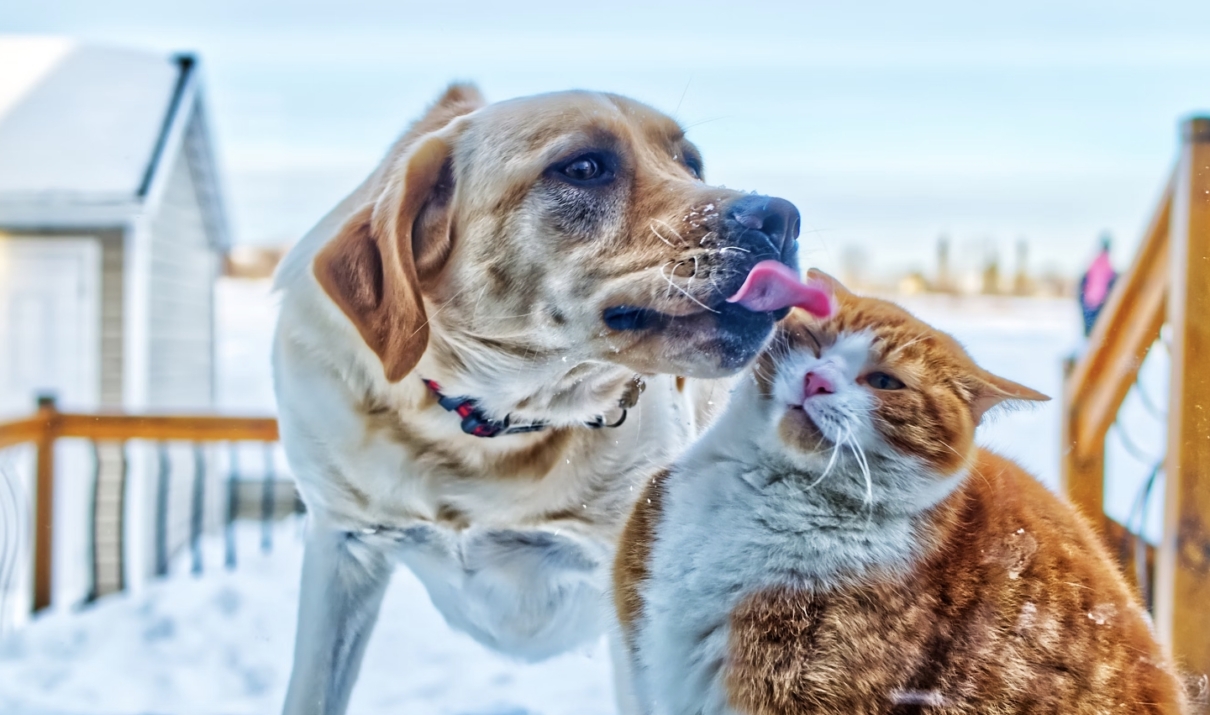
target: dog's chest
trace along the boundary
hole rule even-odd
[[[451,625],[492,648],[518,657],[542,659],[599,636],[609,611],[609,569],[619,533],[646,478],[681,451],[695,432],[692,404],[669,377],[652,379],[642,400],[620,428],[605,430],[574,429],[553,460],[544,452],[517,452],[517,459],[486,460],[475,455],[508,444],[527,444],[523,435],[512,442],[470,441],[463,435],[414,434],[384,423],[351,422],[340,432],[318,412],[294,417],[284,435],[294,448],[299,486],[309,509],[333,527],[348,532],[372,548],[396,556],[422,581],[435,605]],[[422,427],[457,425],[448,413],[434,412]]]
[[[450,625],[495,649],[525,659],[542,659],[578,645],[600,634],[607,593],[607,566],[612,554],[604,541],[556,528],[496,528],[472,526],[463,530],[437,523],[420,522],[404,528],[386,529],[362,535],[363,541],[392,553],[422,581],[435,605]]]
[[[645,479],[689,439],[687,428],[670,414],[653,421],[649,410],[619,430],[589,433],[591,441],[569,445],[552,470],[539,479],[513,475],[506,478],[453,479],[437,470],[419,470],[392,489],[381,489],[372,510],[378,520],[363,523],[358,536],[369,545],[392,553],[423,582],[434,604],[450,624],[496,650],[524,658],[536,659],[554,655],[599,636],[609,613],[609,571],[618,534]]]

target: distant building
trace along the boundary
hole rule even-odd
[[[229,237],[195,58],[80,45],[61,38],[0,37],[0,367],[0,415],[31,411],[35,392],[52,391],[68,408],[195,409],[211,407],[214,395],[214,284]]]
[[[948,236],[943,234],[939,238],[937,246],[937,259],[936,280],[933,289],[938,292],[953,292],[955,289],[951,271],[950,258],[950,241]]]
[[[234,246],[226,255],[223,268],[223,275],[233,278],[246,279],[266,279],[271,278],[278,265],[288,250],[288,246],[245,246]]]
[[[1016,245],[1016,259],[1017,263],[1013,281],[1013,294],[1019,296],[1027,296],[1035,294],[1037,290],[1030,275],[1028,265],[1028,242],[1024,239],[1019,239]]]

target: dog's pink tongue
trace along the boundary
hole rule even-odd
[[[740,289],[726,301],[736,303],[751,311],[758,312],[774,311],[787,307],[799,307],[819,317],[828,317],[831,312],[831,303],[828,293],[818,287],[803,283],[793,269],[775,260],[764,260],[753,267]]]

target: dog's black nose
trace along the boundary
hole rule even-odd
[[[800,214],[796,207],[790,202],[784,199],[759,195],[740,197],[727,208],[731,218],[744,229],[761,233],[767,238],[777,256],[789,259],[793,254],[793,245],[799,234],[800,228]]]

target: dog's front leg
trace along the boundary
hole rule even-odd
[[[293,667],[284,708],[285,715],[340,715],[344,713],[391,574],[390,562],[382,551],[362,542],[355,534],[330,528],[312,521],[307,529]]]

